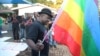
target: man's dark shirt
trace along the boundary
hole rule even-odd
[[[26,18],[25,20],[25,24],[27,23],[29,24],[25,25],[26,36],[27,36],[28,32],[30,28],[30,27],[34,21],[33,17],[32,20],[31,18],[32,22],[28,22],[28,20],[30,20],[30,18]]]
[[[45,33],[46,29],[43,24],[38,21],[34,21],[32,25],[31,25],[27,35],[27,39],[30,39],[33,40],[36,44],[38,40],[43,40]],[[41,52],[41,56],[48,56],[49,49],[49,45],[45,40],[44,42],[43,45],[44,43],[44,48]],[[38,56],[38,52],[37,52],[34,50],[32,50],[32,56]]]
[[[25,29],[25,19],[23,19],[25,18],[21,19],[21,22],[20,27],[24,29]]]
[[[19,22],[18,18],[19,20],[18,16],[14,18],[17,18],[15,19],[11,18],[12,26],[14,28],[18,28],[19,30]]]

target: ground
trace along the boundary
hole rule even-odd
[[[66,46],[62,45],[57,45],[57,48],[52,47],[51,49],[50,47],[49,56],[73,56],[69,53],[71,52],[68,52],[68,48]],[[19,52],[21,53],[16,56],[31,56],[31,52],[29,47],[28,49],[22,52]]]

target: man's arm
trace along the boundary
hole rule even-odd
[[[43,49],[44,47],[44,45],[40,42],[42,41],[39,41],[35,43],[35,42],[38,37],[38,29],[37,25],[32,25],[32,27],[31,25],[27,35],[26,40],[26,41],[29,46],[30,47],[34,50],[38,51]]]
[[[30,47],[35,50],[38,51],[42,50],[44,47],[43,43],[39,40],[35,45],[34,41],[30,40],[32,39],[27,39],[26,41],[29,46]]]
[[[38,48],[37,48],[35,43],[30,39],[26,39],[26,41],[30,48],[34,49],[34,50],[38,51]]]

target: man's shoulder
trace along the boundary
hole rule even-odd
[[[35,21],[34,20],[33,25],[40,25],[38,21]]]
[[[32,26],[40,27],[38,26],[40,26],[38,22],[36,21],[35,20],[32,24]]]
[[[43,28],[40,22],[36,21],[35,20],[32,24],[33,27],[42,28]]]

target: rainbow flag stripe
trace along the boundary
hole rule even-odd
[[[73,56],[100,56],[100,29],[99,20],[98,9],[97,4],[97,0],[65,0],[63,4],[63,5],[58,13],[60,13],[57,16],[55,21],[53,25],[54,31],[54,38],[57,42],[65,45],[68,46],[68,47],[70,51]]]

